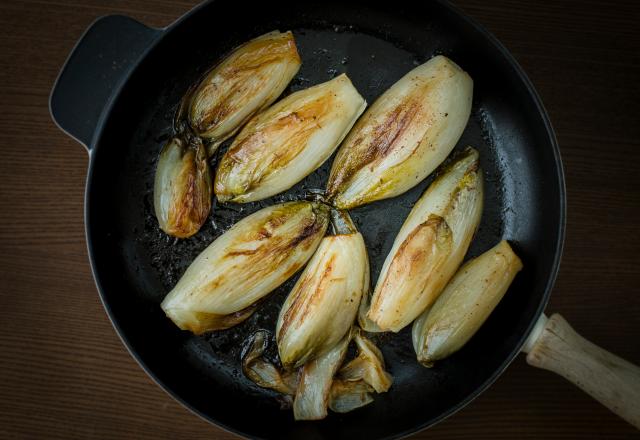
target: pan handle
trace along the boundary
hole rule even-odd
[[[50,112],[55,123],[66,133],[89,149],[101,115],[123,82],[135,66],[143,53],[148,49],[160,34],[160,30],[150,28],[128,17],[117,15],[112,15],[99,18],[89,26],[72,51],[61,70],[52,90],[49,101]]]
[[[523,349],[527,353],[527,362],[532,366],[552,371],[561,375],[579,387],[615,413],[640,430],[640,368],[586,340],[575,331],[561,315],[555,314],[548,319],[543,313]]]

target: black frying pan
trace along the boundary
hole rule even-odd
[[[544,308],[558,270],[565,226],[565,197],[562,167],[553,130],[535,90],[518,65],[494,37],[449,5],[441,2],[336,3],[279,0],[248,5],[242,2],[210,2],[195,9],[166,29],[151,29],[126,17],[112,16],[97,19],[81,39],[63,69],[51,97],[51,113],[61,128],[86,146],[90,154],[86,194],[86,233],[94,276],[105,307],[118,333],[141,366],[170,394],[204,418],[237,433],[260,438],[350,439],[399,437],[427,427],[458,410],[487,388],[516,356]],[[429,370],[416,363],[408,328],[396,335],[386,334],[376,338],[395,381],[389,393],[376,395],[374,404],[345,415],[332,414],[322,422],[294,422],[291,411],[282,411],[274,393],[254,386],[242,374],[239,359],[244,340],[258,328],[273,330],[279,308],[295,280],[291,280],[272,294],[255,315],[235,328],[198,337],[178,330],[162,313],[159,303],[197,254],[233,223],[257,209],[276,202],[301,197],[309,188],[324,188],[331,161],[287,193],[262,202],[245,205],[215,205],[210,219],[196,236],[185,240],[172,240],[159,230],[153,211],[152,190],[156,159],[161,148],[172,132],[172,118],[183,93],[213,63],[235,46],[273,29],[293,30],[303,63],[299,73],[285,93],[308,87],[345,71],[369,103],[413,67],[442,52],[471,74],[475,84],[473,114],[457,148],[472,145],[479,149],[486,180],[486,200],[481,226],[469,253],[473,257],[505,238],[511,240],[525,267],[489,320],[462,350]],[[409,209],[432,179],[428,179],[404,195],[351,211],[367,242],[374,280]]]

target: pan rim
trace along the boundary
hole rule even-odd
[[[566,197],[566,185],[559,145],[551,121],[539,95],[533,84],[515,58],[499,40],[483,26],[447,0],[435,0],[434,2],[478,32],[505,60],[525,87],[542,120],[554,158],[556,178],[558,183],[558,222],[555,237],[556,243],[552,265],[538,306],[531,320],[516,344],[497,369],[479,386],[466,397],[440,414],[408,429],[380,439],[399,439],[422,431],[443,421],[465,407],[492,385],[516,358],[538,319],[545,309],[559,272],[565,239],[567,202]],[[226,431],[245,438],[266,438],[256,436],[250,437],[245,432],[221,422],[214,416],[201,411],[187,401],[161,380],[157,376],[133,348],[129,339],[117,321],[110,306],[105,299],[104,290],[97,269],[94,254],[94,245],[91,235],[91,226],[89,208],[91,202],[90,189],[93,175],[95,152],[105,126],[119,95],[133,73],[151,50],[164,40],[171,30],[216,0],[202,2],[187,12],[170,25],[159,29],[159,33],[122,80],[104,109],[98,121],[89,146],[89,164],[85,183],[84,208],[85,237],[92,275],[102,304],[118,336],[129,353],[142,369],[161,389],[187,409],[204,420]]]

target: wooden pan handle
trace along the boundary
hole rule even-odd
[[[558,314],[554,314],[548,319],[543,315],[526,344],[523,351],[527,352],[527,362],[532,366],[552,371],[561,375],[579,387],[615,413],[640,430],[640,368],[588,341],[574,331],[564,318]]]

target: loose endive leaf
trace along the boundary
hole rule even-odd
[[[250,315],[255,303],[279,286],[301,268],[313,254],[327,229],[329,213],[325,205],[305,201],[280,204],[265,208],[243,219],[218,238],[197,257],[162,303],[162,307],[166,314],[180,328],[198,334],[208,331],[222,329],[236,324]]]
[[[328,236],[324,238],[287,298],[281,310],[276,327],[276,337],[281,361],[285,367],[298,367],[334,346],[349,331],[355,319],[362,294],[369,290],[369,266],[366,248],[362,235],[357,233]]]
[[[300,380],[296,392],[293,406],[295,420],[318,420],[327,416],[327,408],[330,398],[330,393],[334,375],[344,359],[351,337],[350,332],[341,340],[334,347],[323,354],[308,362],[302,368],[300,374]]]
[[[333,164],[327,188],[327,196],[337,208],[348,209],[377,200],[393,197],[403,193],[419,183],[433,171],[450,153],[459,139],[467,123],[471,111],[473,83],[469,75],[445,56],[437,56],[408,73],[376,100],[351,131],[339,150]]]
[[[506,241],[501,241],[498,245],[476,258],[464,264],[458,271],[433,305],[424,312],[413,324],[412,333],[413,343],[419,362],[428,367],[432,366],[435,361],[445,358],[461,348],[475,333],[484,322],[504,295],[515,276],[522,268],[522,263]]]
[[[378,333],[384,331],[380,327],[367,317],[370,307],[372,292],[365,292],[362,296],[361,302],[358,311],[358,316],[357,318],[359,327],[365,331],[371,333]]]
[[[263,330],[259,330],[254,334],[246,353],[243,356],[242,364],[243,372],[248,378],[261,387],[271,389],[286,395],[294,395],[297,387],[298,379],[298,375],[296,371],[291,371],[283,373],[278,370],[274,365],[264,359],[262,356],[267,347],[268,341],[268,336],[267,332]]]
[[[365,381],[345,381],[335,378],[331,386],[329,408],[333,411],[339,413],[346,413],[366,405],[374,401],[371,394],[373,390]]]
[[[378,393],[386,392],[391,387],[393,380],[392,376],[385,370],[384,359],[380,351],[375,344],[365,337],[361,330],[354,328],[354,337],[358,350],[358,355],[346,365],[340,369],[338,375],[341,380],[356,382],[363,381],[374,389]]]
[[[296,74],[301,64],[292,33],[275,31],[256,38],[240,46],[213,68],[185,98],[180,117],[186,117],[193,131],[199,136],[209,141],[209,156],[225,140],[229,138],[257,112],[273,103]]]
[[[366,103],[356,90],[347,76],[343,74],[329,81],[292,94],[252,118],[236,138],[221,160],[215,178],[215,193],[220,201],[249,202],[263,199],[287,190],[312,172],[328,159],[364,110]]]
[[[200,228],[207,218],[211,209],[212,198],[211,177],[205,148],[200,140],[196,138],[186,141],[178,137],[173,137],[163,148],[160,154],[155,175],[154,192],[154,203],[155,213],[161,229],[168,234],[180,238],[186,238],[196,233]]]
[[[417,202],[400,230],[386,259],[373,294],[367,317],[382,330],[397,332],[410,323],[435,301],[462,261],[480,221],[483,201],[483,184],[482,173],[479,167],[477,151],[469,147],[447,166]]]

